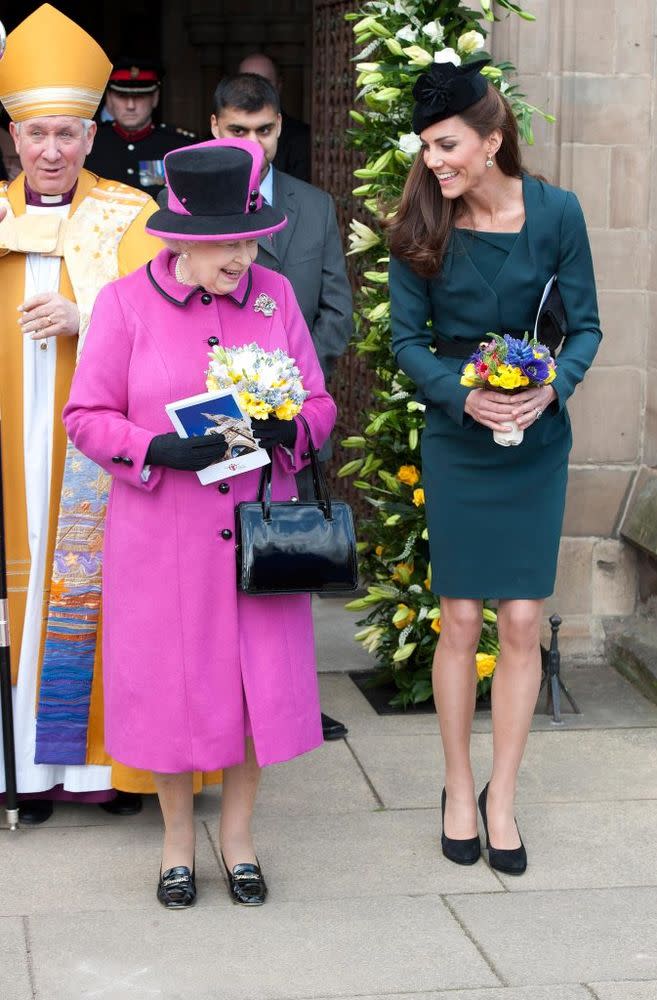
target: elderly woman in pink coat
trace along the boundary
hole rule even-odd
[[[229,347],[256,342],[268,351],[281,349],[295,359],[308,394],[302,410],[317,447],[328,438],[336,418],[309,333],[289,282],[280,275],[254,264],[258,239],[285,226],[285,216],[263,202],[258,188],[263,155],[257,143],[224,138],[174,151],[164,159],[169,187],[168,208],[152,215],[147,228],[168,245],[148,266],[105,287],[99,295],[64,419],[72,443],[114,477],[106,521],[103,588],[105,723],[107,750],[119,762],[154,771],[165,829],[157,897],[167,907],[188,906],[196,900],[192,772],[225,768],[219,836],[230,890],[237,903],[263,904],[267,889],[253,846],[251,820],[261,768],[303,754],[322,743],[309,596],[253,597],[237,591],[234,506],[257,495],[259,471],[250,471],[218,483],[202,486],[195,472],[224,457],[226,442],[220,434],[182,439],[172,430],[164,405],[204,391],[209,350],[217,343]],[[307,431],[299,420],[260,421],[255,432],[272,452],[274,498],[289,499],[295,494],[294,474],[309,460]],[[273,301],[263,312],[262,295]]]

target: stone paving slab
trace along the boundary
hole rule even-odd
[[[361,644],[354,640],[353,635],[358,629],[355,623],[362,615],[345,610],[346,599],[336,598],[327,598],[315,596],[312,602],[318,672],[343,672],[355,670],[368,670],[372,668],[373,660]]]
[[[0,840],[3,870],[0,914],[68,913],[74,911],[121,911],[158,905],[155,896],[162,846],[162,827],[146,823],[126,837],[126,829],[119,826],[21,830],[17,836],[5,833]],[[225,891],[213,849],[204,827],[200,824],[197,837],[197,869],[213,894]]]
[[[33,992],[30,984],[25,936],[22,917],[8,917],[0,916],[0,996],[5,1000],[32,1000]]]
[[[597,1000],[654,1000],[657,996],[657,979],[645,982],[594,983],[590,984]]]
[[[657,886],[657,800],[651,801],[589,802],[542,805],[523,803],[519,811],[522,836],[530,852],[528,869],[522,879],[500,875],[501,880],[510,891],[522,893],[535,890],[550,889],[600,888],[618,886]]]
[[[657,736],[653,729],[563,732],[531,732],[519,778],[518,803],[597,801],[654,798],[657,767]],[[442,752],[438,732],[422,734],[397,728],[386,731],[384,740],[374,728],[348,735],[349,743],[387,809],[433,807],[437,801],[443,781]],[[474,733],[471,744],[473,765],[477,789],[482,788],[489,776],[492,750],[490,735]]]
[[[264,868],[268,872],[272,903],[285,900],[342,899],[448,893],[505,891],[503,886],[485,863],[464,867],[449,863],[440,852],[438,811],[427,810],[410,812],[373,812],[356,814],[294,817],[260,815],[256,830],[257,850]]]
[[[232,906],[207,906],[202,900],[189,911],[142,910],[125,912],[119,921],[115,913],[39,915],[29,920],[38,1000],[74,1000],[91,997],[109,1000],[163,1000],[288,1000],[318,996],[349,997],[385,993],[426,992],[438,986],[453,989],[499,985],[497,978],[439,899],[391,897],[386,900],[348,900],[308,903],[284,903],[251,910]]]
[[[487,955],[492,956],[496,970],[510,986],[535,985],[563,982],[565,970],[570,981],[584,983],[596,980],[657,979],[657,888],[613,889],[543,892],[522,892],[469,896],[449,896],[449,904],[472,936]]]
[[[365,996],[360,996],[354,1000],[592,1000],[592,995],[583,985],[575,984],[533,988],[523,987],[519,989],[496,988],[471,990],[443,990],[418,993],[409,993],[381,994]],[[312,998],[311,999],[314,1000],[334,1000],[330,997]]]

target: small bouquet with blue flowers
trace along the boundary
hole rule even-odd
[[[209,391],[231,388],[237,392],[240,406],[253,419],[267,419],[270,415],[282,420],[291,420],[300,412],[303,403],[309,394],[303,387],[299,370],[292,359],[280,348],[270,353],[255,343],[227,348],[215,346],[209,354],[210,361],[206,376],[206,386]]]
[[[488,388],[495,391],[513,394],[529,387],[539,387],[548,385],[556,378],[556,363],[548,348],[527,334],[521,339],[506,334],[502,336],[491,332],[488,340],[483,341],[466,364],[460,380],[462,385],[474,388]],[[500,444],[520,444],[523,432],[514,425],[511,432],[494,432],[495,441]]]

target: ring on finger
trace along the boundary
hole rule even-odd
[[[538,406],[535,410],[535,415],[537,421],[542,415],[542,411]]]

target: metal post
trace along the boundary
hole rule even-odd
[[[16,772],[10,658],[10,645],[7,588],[3,493],[2,484],[2,454],[0,441],[0,714],[2,721],[2,731],[6,792],[5,805],[7,822],[11,831],[18,829],[18,813]]]

